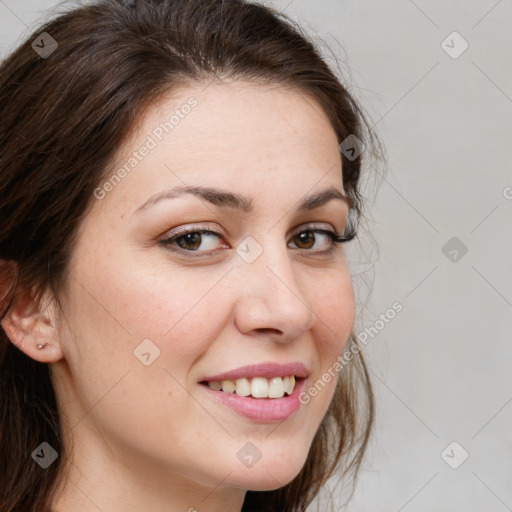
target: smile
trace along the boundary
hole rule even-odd
[[[235,394],[243,397],[250,396],[254,398],[266,398],[275,399],[283,397],[285,394],[291,395],[295,387],[296,380],[294,375],[281,377],[280,376],[269,379],[264,377],[253,377],[252,379],[242,378],[234,380],[210,381],[201,383],[207,385],[211,389],[230,394]]]
[[[201,382],[199,388],[205,392],[215,405],[219,404],[223,407],[227,407],[239,415],[249,419],[260,423],[281,422],[287,419],[300,409],[301,405],[299,397],[305,386],[307,378],[295,378],[295,384],[288,379],[288,391],[292,385],[293,387],[290,395],[285,391],[283,396],[279,398],[261,397],[253,397],[251,393],[244,396],[239,395],[235,392],[228,392],[222,390],[212,389],[211,382]],[[267,383],[263,384],[261,380],[268,381],[257,377],[250,382],[251,390],[255,380],[257,389],[261,384],[260,392],[263,393],[264,387]],[[286,378],[276,377],[268,380],[273,381],[269,387],[278,387],[274,379],[281,379],[283,388]],[[247,381],[249,379],[237,379],[234,383],[235,391],[238,380]],[[248,389],[249,383],[243,382],[242,388]],[[228,381],[233,387],[233,381]],[[212,386],[218,387],[217,383]]]

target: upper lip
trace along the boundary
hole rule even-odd
[[[301,362],[295,362],[281,364],[273,362],[265,362],[254,365],[250,365],[231,370],[223,373],[204,377],[199,381],[211,381],[234,380],[242,378],[262,377],[267,378],[291,376],[291,375],[302,378],[306,378],[310,375],[307,367]]]

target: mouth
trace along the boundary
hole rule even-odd
[[[204,380],[198,383],[213,390],[228,394],[257,399],[273,400],[292,395],[296,387],[304,378],[297,375],[287,375],[285,376],[277,376],[269,378],[265,377],[257,376],[250,378],[245,377],[236,379],[210,380]]]
[[[200,388],[205,391],[205,395],[214,403],[232,410],[239,415],[259,423],[266,423],[286,420],[296,413],[301,407],[300,397],[310,373],[305,364],[299,361],[286,363],[266,362],[242,367],[219,374],[202,377],[198,383]]]
[[[274,377],[268,378],[258,377],[234,379],[214,380],[203,380],[198,383],[200,388],[213,403],[232,410],[240,416],[258,423],[282,422],[288,419],[300,409],[301,403],[299,398],[305,387],[307,378],[294,375],[289,375],[284,377]]]
[[[276,399],[292,395],[298,384],[309,376],[309,371],[305,364],[299,361],[285,363],[267,362],[242,367],[219,374],[203,377],[198,383],[214,391],[218,391],[225,394],[262,399]]]

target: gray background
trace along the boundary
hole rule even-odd
[[[314,37],[321,37],[339,57],[352,91],[366,107],[388,150],[388,170],[375,201],[369,200],[370,234],[361,233],[359,243],[351,248],[353,273],[360,309],[356,326],[360,333],[370,326],[397,300],[404,309],[370,340],[364,352],[369,361],[377,398],[377,428],[352,502],[345,510],[357,512],[512,511],[512,381],[509,370],[512,359],[512,187],[511,127],[512,111],[512,2],[508,0],[455,1],[357,0],[278,0],[269,2],[302,23]],[[25,36],[56,2],[49,0],[0,0],[1,51],[3,55]],[[455,31],[469,44],[467,50],[453,58],[462,48],[462,40],[450,34]],[[442,250],[454,236],[458,245]],[[340,504],[343,493],[338,487],[335,500]],[[369,184],[375,170],[367,169]],[[375,197],[371,187],[367,188],[369,198]]]

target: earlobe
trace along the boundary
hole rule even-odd
[[[56,362],[63,356],[59,339],[55,318],[51,313],[51,305],[43,310],[34,298],[33,289],[17,292],[7,312],[1,322],[3,329],[11,341],[17,348],[36,361],[45,363]]]

